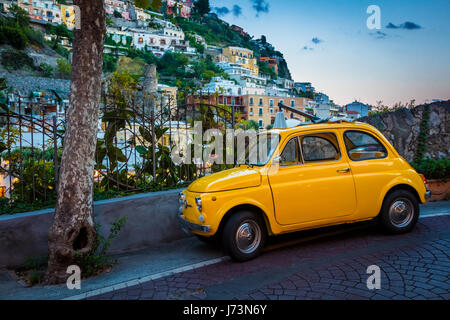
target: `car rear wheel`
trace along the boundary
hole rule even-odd
[[[396,190],[388,195],[384,201],[381,213],[380,220],[382,226],[385,231],[392,234],[401,234],[409,232],[413,229],[417,222],[419,217],[419,204],[417,198],[410,192],[406,190]]]
[[[226,223],[222,237],[223,247],[232,258],[237,261],[247,261],[255,258],[260,255],[263,249],[267,235],[265,230],[264,223],[260,217],[252,212],[242,211],[234,214]]]

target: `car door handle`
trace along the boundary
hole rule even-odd
[[[337,173],[347,173],[351,171],[351,169],[350,168],[347,168],[343,169],[337,170]]]

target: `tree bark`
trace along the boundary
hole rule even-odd
[[[73,66],[69,108],[67,112],[67,126],[64,141],[64,147],[57,190],[58,195],[53,223],[49,232],[49,263],[46,278],[46,284],[55,284],[65,282],[68,276],[66,272],[68,266],[74,263],[76,253],[83,255],[91,251],[96,234],[93,212],[93,185],[94,159],[97,135],[99,104],[101,89],[101,77],[102,73],[104,40],[106,30],[105,21],[105,12],[102,0],[75,0],[74,4],[80,7],[81,29],[74,31],[73,52]]]

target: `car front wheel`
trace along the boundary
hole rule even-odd
[[[410,192],[406,190],[396,190],[388,195],[384,201],[380,218],[383,229],[389,233],[394,234],[401,234],[409,232],[413,229],[417,222],[419,217],[419,204],[417,198]]]
[[[262,219],[257,215],[251,212],[244,211],[233,214],[226,223],[222,237],[223,247],[232,258],[237,261],[247,261],[255,258],[261,254],[266,240],[266,233]]]

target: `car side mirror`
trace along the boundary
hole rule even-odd
[[[279,165],[281,161],[281,156],[277,156],[275,157],[274,157],[272,161],[272,165]]]

